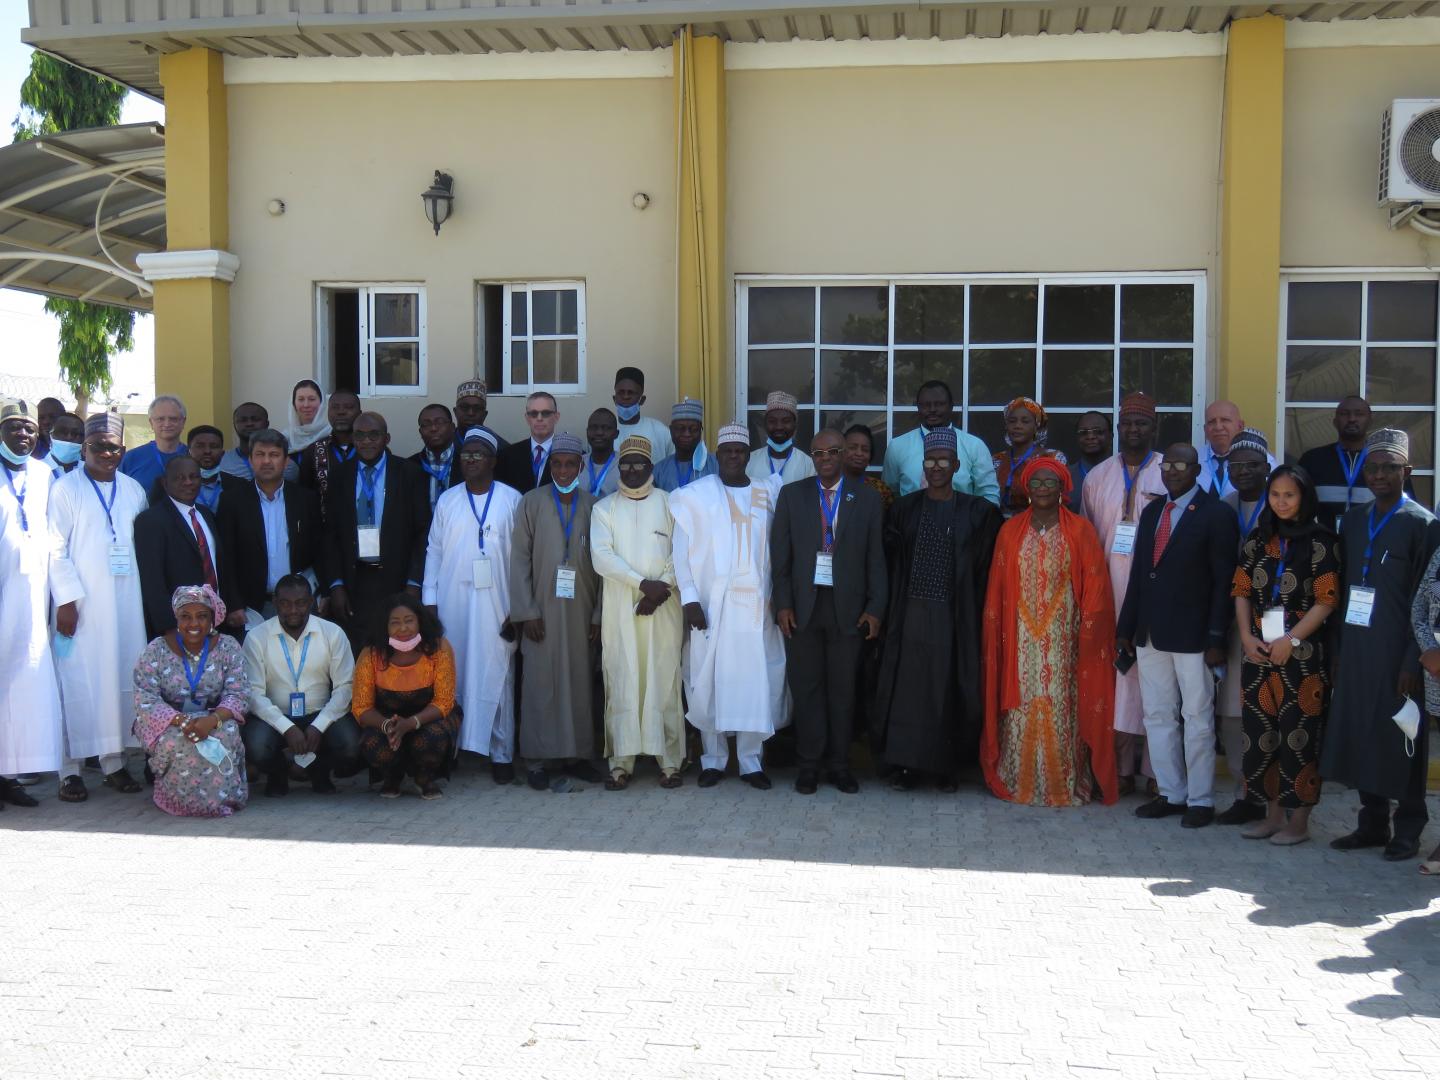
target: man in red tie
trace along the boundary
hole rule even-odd
[[[1225,660],[1225,644],[1233,614],[1230,590],[1239,539],[1235,515],[1226,504],[1198,486],[1199,458],[1194,446],[1176,443],[1166,451],[1160,467],[1167,498],[1153,500],[1140,516],[1135,553],[1117,629],[1117,654],[1137,658],[1147,741],[1160,795],[1136,810],[1137,816],[1154,819],[1182,813],[1185,828],[1202,828],[1214,820],[1215,733],[1213,708],[1216,679]]]
[[[494,477],[523,494],[549,483],[551,479],[549,460],[550,448],[560,415],[555,398],[547,392],[537,391],[526,398],[524,415],[530,435],[528,439],[503,447],[498,454]]]

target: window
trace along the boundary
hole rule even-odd
[[[816,282],[763,278],[740,279],[737,300],[737,341],[743,402],[755,442],[764,441],[763,416],[767,393],[779,389],[793,393],[802,404],[797,440],[804,447],[817,426],[869,425],[875,436],[877,465],[890,438],[919,426],[913,402],[920,385],[933,378],[947,382],[955,395],[958,422],[996,451],[1004,446],[1004,405],[1022,393],[1042,402],[1051,416],[1049,446],[1076,453],[1074,431],[1080,414],[1094,410],[1113,418],[1123,395],[1139,388],[1155,396],[1161,413],[1157,445],[1199,437],[1194,418],[1203,399],[1204,277],[1187,274],[1113,277],[836,279]]]
[[[504,393],[524,394],[542,390],[554,393],[583,393],[585,378],[585,322],[584,284],[576,281],[480,284],[477,291],[477,343],[481,370],[490,386],[503,388]]]
[[[1397,427],[1409,433],[1416,497],[1428,507],[1434,504],[1435,434],[1440,278],[1412,273],[1291,275],[1285,280],[1281,310],[1284,430],[1282,448],[1286,460],[1293,461],[1308,449],[1334,442],[1333,412],[1340,399],[1356,392],[1369,401],[1373,410],[1372,428]]]
[[[349,389],[365,397],[416,396],[427,394],[426,317],[426,289],[415,285],[321,285],[317,287],[317,321],[319,365],[322,380],[335,389]]]

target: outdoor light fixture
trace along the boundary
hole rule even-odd
[[[421,194],[427,220],[431,223],[437,236],[443,223],[449,219],[453,206],[453,176],[437,170],[434,174],[434,180],[430,188]]]

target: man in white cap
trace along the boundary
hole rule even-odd
[[[772,786],[762,764],[762,743],[787,722],[785,699],[785,658],[783,638],[771,612],[770,528],[781,482],[779,474],[753,482],[746,472],[748,432],[743,424],[733,423],[720,429],[716,452],[718,475],[701,479],[673,494],[675,572],[690,636],[686,686],[688,717],[701,734],[703,749],[699,786],[712,787],[722,779],[729,760],[729,735],[734,734],[741,778],[762,791]]]
[[[815,476],[814,466],[808,454],[797,451],[794,441],[798,423],[798,403],[794,396],[781,390],[768,394],[764,420],[767,436],[766,445],[750,453],[746,473],[750,478],[762,481],[778,476],[782,484]],[[717,459],[720,452],[717,444]]]
[[[495,480],[496,440],[489,432],[476,426],[463,434],[459,460],[464,482],[445,491],[438,499],[429,531],[422,590],[422,601],[437,612],[456,657],[456,697],[464,713],[458,748],[488,756],[496,784],[509,784],[514,776],[514,670],[515,636],[509,620],[509,567],[513,527],[521,493]]]
[[[460,383],[457,387],[453,413],[455,428],[455,446],[457,453],[464,433],[477,426],[487,431],[496,438],[497,447],[502,450],[509,444],[484,422],[488,416],[487,385],[483,379],[475,378]]]
[[[654,464],[654,484],[665,492],[674,492],[705,476],[714,475],[717,468],[714,457],[704,446],[703,404],[697,400],[686,398],[672,407],[670,432],[676,452]]]
[[[59,798],[76,803],[89,797],[80,773],[83,759],[98,755],[106,786],[128,794],[142,790],[124,766],[124,747],[138,745],[131,731],[134,719],[133,669],[147,643],[139,575],[135,560],[134,519],[147,508],[147,495],[136,480],[117,472],[123,453],[123,419],[114,411],[91,416],[84,426],[83,465],[52,485],[47,518],[56,547],[51,565],[51,588],[55,607],[54,655],[62,693],[66,758]]]

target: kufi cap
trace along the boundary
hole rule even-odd
[[[0,423],[13,418],[36,420],[36,414],[28,402],[22,399],[9,399],[0,404]]]
[[[550,452],[553,455],[559,453],[573,454],[583,457],[586,449],[585,445],[579,437],[567,432],[562,432],[553,436]]]
[[[704,416],[702,402],[687,397],[673,406],[671,416],[672,422],[682,420],[691,420],[703,423]]]
[[[736,422],[720,427],[716,442],[717,447],[729,444],[737,443],[743,445],[748,449],[750,444],[750,437],[748,429],[745,425]]]
[[[1263,455],[1269,455],[1268,438],[1263,432],[1255,428],[1248,427],[1243,429],[1241,433],[1232,440],[1229,448],[1232,453],[1236,450],[1246,450],[1257,451]]]
[[[488,444],[493,451],[498,450],[498,441],[492,433],[481,427],[473,427],[466,430],[461,440],[462,446],[478,441]]]
[[[622,457],[631,454],[638,454],[653,463],[653,450],[651,442],[648,438],[638,435],[630,435],[621,442],[618,453]]]
[[[226,614],[226,607],[214,589],[208,584],[179,586],[173,593],[171,602],[172,610],[177,615],[182,607],[192,604],[202,604],[210,608],[213,614],[215,625],[224,621]]]
[[[1027,488],[1031,478],[1038,472],[1050,471],[1060,478],[1060,489],[1062,497],[1069,495],[1073,489],[1073,481],[1068,468],[1059,458],[1049,452],[1032,458],[1022,467],[1018,477],[1018,486],[1023,490]]]
[[[1127,415],[1141,415],[1154,418],[1157,413],[1155,399],[1141,391],[1136,391],[1126,395],[1121,399],[1119,413],[1122,418]]]
[[[947,450],[954,456],[958,456],[958,441],[956,433],[953,428],[948,427],[931,431],[927,431],[924,437],[923,449],[927,453],[934,450]]]
[[[457,386],[456,395],[456,400],[471,396],[480,397],[483,401],[487,396],[487,387],[484,380],[475,379],[462,382]]]
[[[787,411],[798,417],[798,403],[796,397],[784,391],[773,391],[768,396],[766,402],[766,413],[777,411]]]
[[[1404,463],[1409,464],[1409,436],[1405,431],[1394,428],[1383,428],[1370,433],[1366,441],[1366,452],[1389,452],[1401,458]]]
[[[124,427],[123,419],[119,413],[111,411],[106,411],[92,415],[85,420],[84,427],[84,433],[86,437],[97,434],[111,435],[123,441]]]

